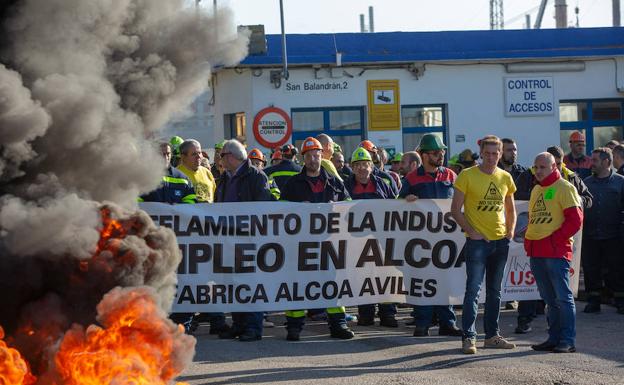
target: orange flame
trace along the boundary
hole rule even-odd
[[[36,378],[31,373],[28,365],[19,352],[15,349],[8,347],[3,340],[4,336],[4,331],[2,327],[0,327],[0,385],[30,385],[36,383]]]
[[[155,385],[166,385],[181,372],[186,362],[175,355],[180,355],[180,348],[187,349],[194,347],[194,339],[184,334],[183,328],[170,322],[158,307],[150,291],[144,288],[129,290],[116,288],[108,294],[98,306],[99,318],[104,327],[92,325],[85,330],[80,325],[74,325],[65,335],[55,359],[57,368],[64,385],[106,385],[110,384]]]

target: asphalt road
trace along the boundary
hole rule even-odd
[[[285,340],[284,318],[282,314],[271,315],[270,319],[276,323],[276,328],[266,328],[263,340],[255,342],[241,342],[234,340],[222,340],[208,334],[209,327],[202,325],[196,334],[198,341],[193,365],[178,379],[194,385],[205,384],[289,384],[295,385],[366,384],[442,384],[446,385],[473,384],[534,384],[567,385],[586,384],[590,385],[609,384],[624,385],[624,315],[618,315],[613,307],[604,305],[601,314],[582,314],[585,303],[577,301],[577,353],[563,354],[535,352],[529,346],[546,340],[546,323],[544,315],[533,322],[534,331],[525,335],[512,334],[516,324],[516,312],[512,310],[501,312],[501,333],[519,346],[513,350],[482,349],[482,334],[478,342],[479,352],[475,355],[465,355],[460,352],[461,338],[437,336],[437,328],[431,329],[433,335],[425,338],[412,337],[413,328],[404,325],[409,318],[409,309],[399,309],[400,327],[395,329],[376,327],[354,327],[357,336],[352,340],[344,341],[330,338],[325,322],[307,322],[300,342],[289,342]],[[481,314],[478,321],[478,331],[482,331]],[[353,314],[357,309],[348,309]]]

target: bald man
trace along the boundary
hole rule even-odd
[[[532,190],[529,205],[529,222],[525,237],[524,247],[530,259],[531,270],[536,280],[540,295],[547,305],[548,339],[544,342],[531,347],[537,351],[548,351],[558,353],[571,353],[576,351],[575,342],[576,333],[575,324],[575,307],[574,298],[570,285],[570,270],[572,258],[572,237],[580,230],[583,220],[582,203],[575,187],[561,176],[552,153],[539,153],[534,162],[535,177],[539,183]]]
[[[335,177],[343,183],[343,180],[335,166],[331,160],[334,152],[334,142],[332,138],[328,135],[324,134],[320,134],[315,137],[322,144],[322,153],[321,166],[331,175]]]

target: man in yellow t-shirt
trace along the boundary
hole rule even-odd
[[[559,353],[570,353],[575,351],[575,306],[574,297],[569,284],[569,273],[572,256],[572,236],[579,231],[583,222],[582,203],[575,187],[560,175],[554,158],[549,152],[538,154],[534,163],[535,177],[538,183],[532,190],[529,203],[529,222],[525,237],[525,249],[530,259],[531,270],[536,280],[540,295],[547,304],[548,340],[540,344],[532,345],[533,349],[539,351],[551,351]]]
[[[203,157],[200,143],[196,140],[192,139],[187,139],[179,146],[180,162],[177,168],[191,180],[194,187],[198,203],[213,203],[216,185],[212,174],[209,169],[200,165],[201,161]],[[229,327],[226,323],[224,313],[200,313],[199,315],[195,315],[192,320],[193,328],[196,328],[199,323],[210,322],[210,334],[217,334],[228,331]]]
[[[464,248],[467,278],[464,298],[462,319],[463,333],[462,352],[466,354],[476,354],[476,323],[479,294],[484,277],[486,277],[486,296],[484,320],[485,337],[484,348],[512,349],[516,346],[499,335],[499,319],[502,281],[509,250],[509,244],[514,232],[516,217],[513,194],[516,190],[511,174],[497,167],[502,154],[502,142],[497,136],[487,136],[479,141],[482,163],[464,170],[459,174],[454,186],[455,190],[451,206],[451,214],[465,232],[467,237]]]
[[[209,169],[200,165],[203,156],[201,150],[201,144],[196,140],[192,139],[188,139],[181,144],[179,148],[180,156],[180,163],[177,168],[189,178],[194,186],[198,202],[205,202],[212,203],[214,200],[215,182],[212,174]]]

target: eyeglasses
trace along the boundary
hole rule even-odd
[[[230,152],[221,152],[220,155],[222,157],[227,156],[225,155],[229,155],[232,153]]]

